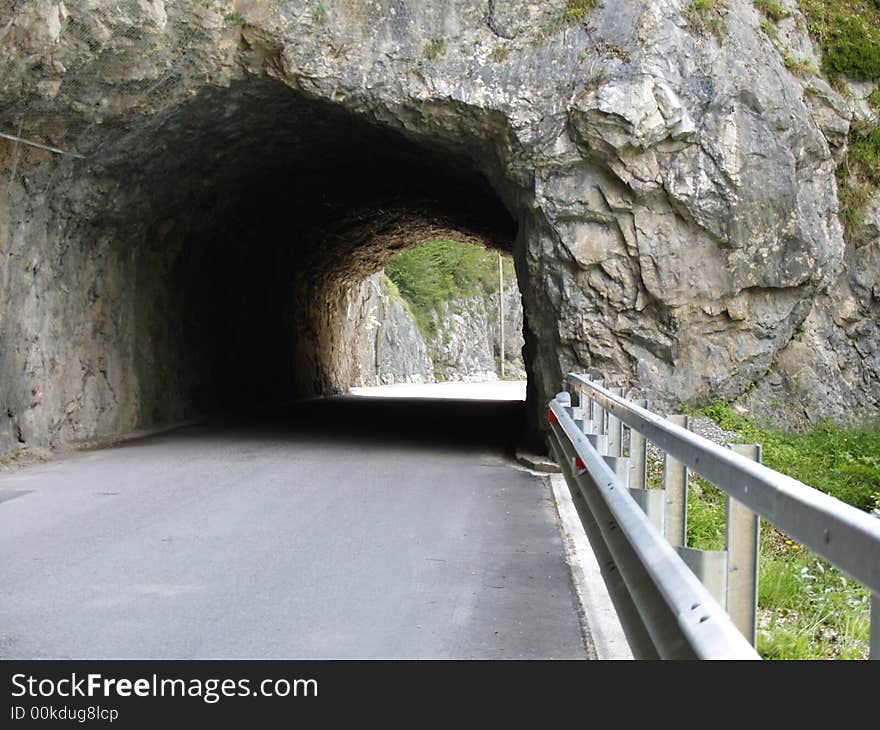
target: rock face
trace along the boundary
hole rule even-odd
[[[410,3],[393,0],[255,0],[180,2],[157,0],[1,0],[0,5],[0,131],[81,155],[77,157],[7,142],[0,149],[0,402],[0,446],[99,438],[225,406],[343,389],[349,384],[344,339],[351,287],[381,268],[394,252],[443,235],[513,252],[524,309],[525,361],[534,416],[570,370],[597,370],[611,383],[634,385],[660,402],[697,402],[764,390],[799,408],[846,415],[856,401],[869,413],[878,408],[875,269],[876,234],[859,250],[846,251],[836,213],[835,159],[849,124],[848,102],[818,81],[811,84],[789,72],[748,0],[728,0],[719,39],[690,28],[680,0],[602,2],[580,22],[562,22],[566,0]],[[806,48],[809,39],[794,25],[788,34]]]
[[[501,356],[498,305],[499,294],[496,292],[489,296],[458,299],[443,303],[441,310],[435,317],[438,332],[428,343],[428,351],[434,364],[434,371],[437,379],[460,381],[484,381],[497,379],[501,374],[500,360]],[[524,379],[526,375],[522,359],[523,341],[523,319],[521,302],[518,290],[507,288],[504,294],[505,345],[504,350],[505,368],[504,377],[511,379]]]
[[[353,386],[433,382],[437,380],[466,381],[486,381],[498,379],[500,372],[500,346],[498,320],[498,293],[444,302],[435,317],[437,334],[426,342],[403,301],[391,293],[382,273],[371,276],[350,292],[343,340],[349,356],[341,364],[345,380]],[[522,359],[523,337],[522,308],[518,290],[507,288],[505,292],[505,378],[524,379],[526,375]]]
[[[380,273],[368,278],[359,286],[352,289],[350,296],[351,303],[345,320],[346,330],[344,337],[350,354],[350,361],[345,365],[349,370],[348,378],[353,386],[370,386],[403,383],[422,383],[434,381],[434,367],[424,340],[418,330],[412,317],[400,299],[388,294],[384,274]]]

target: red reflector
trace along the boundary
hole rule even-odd
[[[551,409],[548,414],[549,421],[552,423],[557,421],[557,417],[555,413],[554,413]]]
[[[575,460],[575,467],[578,469],[584,469],[586,468],[584,463],[582,459],[578,456]]]

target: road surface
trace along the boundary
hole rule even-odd
[[[526,399],[527,381],[499,381],[489,382],[446,382],[421,384],[413,383],[403,383],[391,385],[352,388],[351,393],[359,396],[378,397],[451,399],[521,401]]]
[[[279,413],[198,425],[107,449],[85,452],[0,475],[0,658],[583,658],[586,654],[554,504],[543,480],[513,466],[508,454],[523,403],[344,398],[306,402]]]

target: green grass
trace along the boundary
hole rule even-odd
[[[439,37],[430,40],[424,47],[424,56],[429,60],[435,60],[446,54],[446,43],[444,38]]]
[[[786,56],[784,59],[784,66],[793,73],[799,75],[816,75],[817,71],[813,64],[808,59],[800,59],[793,56]]]
[[[572,23],[583,22],[591,11],[599,4],[599,0],[568,0],[564,13],[565,20]]]
[[[19,461],[24,455],[23,451],[19,448],[16,448],[0,456],[0,467],[8,467],[13,465]]]
[[[856,507],[867,510],[877,507],[880,500],[880,422],[846,428],[826,421],[803,433],[786,433],[751,420],[735,412],[728,404],[715,404],[700,410],[725,429],[738,432],[746,443],[761,443],[763,452],[763,461],[767,466],[791,476]]]
[[[880,191],[880,127],[867,127],[853,123],[850,131],[848,148],[839,165],[837,171],[841,220],[848,240],[853,240],[860,234],[864,221],[866,207]]]
[[[799,0],[799,6],[807,20],[809,33],[822,50],[822,70],[835,85],[839,86],[842,79],[851,79],[857,81],[875,81],[880,79],[880,2],[876,0]],[[837,171],[841,220],[847,241],[853,243],[862,230],[866,206],[880,191],[880,156],[878,152],[877,127],[865,130],[854,124],[850,133],[848,151],[842,158]],[[880,106],[880,93],[870,101],[876,110]]]
[[[778,36],[778,28],[775,22],[766,18],[761,20],[760,26],[762,30],[766,35],[772,39],[776,39]]]
[[[763,547],[759,579],[759,603],[762,625],[758,632],[758,651],[765,659],[856,659],[865,658],[869,637],[870,613],[870,594],[868,590],[850,580],[828,563],[789,540],[788,553]]]
[[[492,51],[489,55],[489,60],[494,63],[498,63],[507,59],[512,52],[511,46],[498,46],[492,50]]]
[[[839,75],[859,81],[867,81],[880,78],[880,4],[873,0],[799,0],[799,6],[807,21],[810,34],[821,45],[823,57],[823,69],[830,77]]]
[[[689,4],[684,7],[682,11],[687,23],[688,28],[696,35],[703,37],[712,34],[720,43],[723,39],[724,27],[724,15],[726,11],[726,5],[723,0],[692,0]]]
[[[775,0],[754,0],[754,4],[755,8],[773,22],[778,22],[790,16],[790,13],[780,4]]]
[[[725,522],[726,494],[709,482],[693,474],[689,479],[688,492],[687,545],[702,550],[723,550],[725,546]]]
[[[865,658],[869,628],[869,591],[849,579],[838,570],[768,523],[762,522],[760,551],[758,651],[764,658],[776,659]],[[718,403],[697,412],[711,418],[722,428],[740,433],[742,442],[762,444],[764,464],[863,510],[875,509],[880,503],[880,422],[845,428],[829,422],[823,423],[804,433],[786,433],[738,414],[730,405]],[[724,494],[700,478],[692,477],[689,487],[688,510],[688,545],[702,549],[722,549],[724,544]]]
[[[498,290],[498,252],[489,251],[478,245],[445,240],[436,240],[391,257],[385,269],[386,275],[396,287],[402,299],[408,304],[419,331],[428,339],[436,335],[436,321],[433,317],[442,303],[483,294],[490,294]],[[512,260],[505,256],[502,264],[506,285],[516,286]]]

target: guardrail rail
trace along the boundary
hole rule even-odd
[[[759,517],[765,519],[872,591],[871,659],[880,659],[880,519],[760,464],[760,445],[734,445],[724,448],[688,430],[687,416],[661,416],[648,410],[648,402],[624,399],[622,389],[604,387],[603,381],[573,373],[566,378],[570,391],[562,391],[549,403],[550,445],[566,480],[635,658],[759,659],[755,650],[757,601]],[[707,551],[686,547],[688,471],[694,471],[728,495],[725,550]],[[664,452],[663,489],[647,489],[647,441]]]

